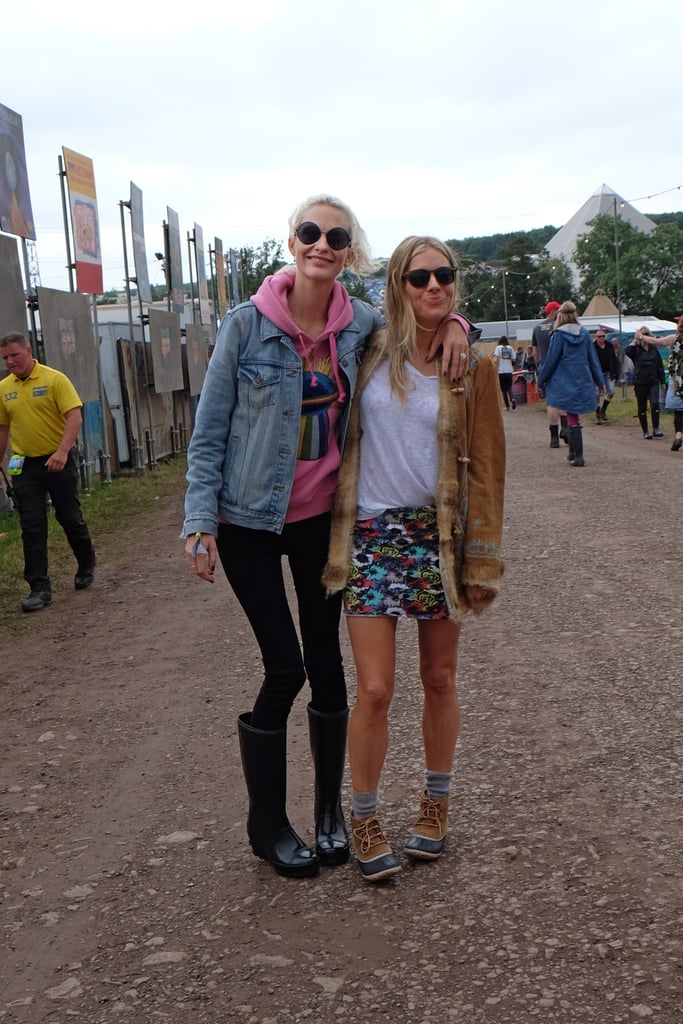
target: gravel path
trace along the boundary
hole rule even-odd
[[[0,1021],[36,1023],[46,1021],[284,1024],[294,1021],[412,1024],[597,1021],[606,1024],[649,1018],[655,1024],[681,1024],[682,951],[681,672],[683,566],[673,530],[683,499],[683,453],[670,453],[670,439],[643,443],[637,425],[585,426],[586,469],[568,467],[565,449],[551,450],[541,408],[524,406],[504,416],[510,452],[505,526],[506,578],[495,612],[464,625],[459,672],[463,719],[448,853],[438,863],[409,865],[396,881],[376,888],[363,884],[353,863],[305,881],[284,880],[250,854],[244,831],[246,804],[234,720],[253,700],[259,673],[248,629],[222,575],[212,588],[193,580],[179,555],[180,496],[163,504],[144,532],[137,525],[100,554],[96,587],[78,594],[64,588],[50,608],[31,617],[28,636],[1,646],[1,903]],[[422,770],[414,629],[400,628],[400,666],[383,796],[389,834],[400,844],[417,805]],[[312,781],[302,698],[294,711],[291,731],[290,813],[297,828],[311,836]]]

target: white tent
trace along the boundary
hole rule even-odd
[[[599,188],[570,219],[548,242],[545,248],[551,257],[564,259],[570,266],[577,282],[579,278],[578,272],[573,259],[578,239],[582,236],[590,233],[589,222],[599,215],[617,216],[629,223],[639,231],[649,235],[654,229],[656,224],[624,200],[606,184],[602,184]]]

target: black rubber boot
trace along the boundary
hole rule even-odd
[[[571,450],[572,448],[574,456],[570,463],[571,465],[581,467],[585,466],[583,454],[583,448],[582,429],[580,425],[574,426],[568,428]]]
[[[319,862],[315,852],[306,846],[290,824],[286,812],[286,759],[287,729],[271,731],[258,730],[250,725],[251,712],[238,716],[238,730],[243,769],[249,797],[249,811],[247,830],[252,849],[255,855],[269,862],[278,874],[290,877],[307,877],[319,873]]]
[[[550,441],[549,448],[558,448],[560,447],[558,431],[559,431],[559,427],[556,425],[549,426],[550,436]]]
[[[601,412],[601,418],[603,423],[607,422],[606,412],[611,400],[612,399],[606,399],[602,401]]]
[[[345,764],[348,715],[348,708],[333,714],[319,712],[308,705],[308,717],[310,742],[315,771],[315,798],[316,852],[322,866],[333,866],[345,863],[350,856],[350,844],[345,825],[341,804],[341,788]]]
[[[566,415],[560,415],[560,428],[559,435],[560,439],[564,441],[565,444],[569,444],[569,435],[568,430],[567,419]]]

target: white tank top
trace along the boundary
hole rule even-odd
[[[358,495],[358,520],[369,519],[390,508],[426,506],[434,505],[439,466],[436,432],[439,401],[439,382],[437,376],[424,376],[409,363],[405,364],[408,391],[405,404],[390,390],[388,361],[380,365],[368,383],[361,397],[361,422],[360,465]]]

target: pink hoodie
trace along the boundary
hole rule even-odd
[[[294,522],[327,512],[331,509],[336,486],[340,457],[336,428],[347,397],[338,364],[335,334],[349,325],[353,319],[353,310],[347,291],[339,282],[335,282],[329,304],[327,325],[321,335],[312,339],[293,322],[288,305],[288,294],[294,284],[294,277],[290,270],[267,277],[252,300],[257,309],[293,340],[303,366],[303,387],[301,423],[294,481],[285,521]]]

